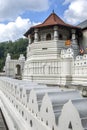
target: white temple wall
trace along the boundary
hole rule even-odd
[[[80,120],[80,118],[78,112],[72,103],[68,103],[65,105],[64,106],[61,116],[59,117],[59,121],[58,125],[56,125],[54,112],[52,106],[51,101],[48,95],[45,95],[44,99],[42,103],[40,111],[39,116],[38,116],[36,111],[32,111],[32,109],[29,109],[28,104],[27,106],[25,105],[26,103],[23,104],[21,101],[21,98],[19,101],[17,97],[18,92],[16,91],[14,91],[15,89],[15,87],[12,91],[11,86],[15,86],[14,87],[16,86],[14,85],[16,80],[13,80],[12,78],[12,83],[7,77],[6,79],[2,78],[2,80],[0,77],[0,86],[4,84],[5,80],[8,85],[6,86],[4,85],[3,88],[1,86],[0,88],[5,95],[4,95],[1,97],[2,94],[0,92],[0,97],[4,104],[6,109],[9,114],[9,116],[11,119],[13,123],[17,129],[18,130],[22,130],[22,126],[24,130],[24,126],[29,129],[28,127],[30,127],[30,129],[41,130],[56,130],[58,129],[63,130],[67,130],[69,125],[70,120],[71,121],[73,129],[73,130],[80,129],[78,130],[83,130],[82,127]],[[31,96],[31,102],[34,97],[36,101],[36,95],[32,93]],[[14,118],[14,114],[13,116],[14,111],[18,113],[19,114],[15,115],[15,121]],[[34,104],[35,102],[34,102],[30,104],[32,108],[34,108]],[[18,90],[20,94],[20,92],[18,88],[19,87],[18,85],[16,90],[17,90]],[[21,121],[21,126],[19,126],[19,122]],[[8,87],[7,90],[4,88]],[[3,99],[8,98],[5,100]],[[24,88],[26,86],[25,84]],[[10,111],[11,108],[12,111]],[[22,94],[23,96],[23,91]],[[25,96],[27,96],[26,94]],[[7,102],[7,106],[6,104]],[[61,110],[60,108],[59,110]],[[67,117],[68,115],[68,119]],[[12,92],[13,90],[13,93]],[[10,109],[9,108],[10,106]],[[71,108],[73,109],[70,109]],[[67,114],[68,113],[70,114]]]
[[[44,60],[39,60],[31,62],[32,61],[27,61],[27,63],[25,67],[26,67],[25,70],[25,76],[24,74],[25,78],[25,79],[29,79],[33,81],[36,81],[37,82],[41,80],[44,84],[44,82],[47,78],[48,82],[48,83],[53,82],[55,82],[56,79],[58,79],[58,74],[60,77],[61,69],[61,61],[59,62],[56,60],[51,59],[53,60],[46,60],[48,59]],[[56,84],[58,82],[57,80]]]
[[[82,44],[84,48],[86,55],[87,53],[87,29],[85,30],[83,30],[83,37]]]
[[[20,59],[16,60],[11,59],[10,54],[7,54],[5,65],[5,72],[6,76],[15,78],[17,76],[15,75],[19,75],[17,74],[20,73],[20,75],[22,75],[24,68],[25,58],[21,53],[19,58]],[[19,70],[18,70],[17,65],[19,66]],[[21,71],[19,72],[17,71]]]
[[[74,55],[76,56],[78,53],[78,48],[77,41],[73,40],[72,39],[71,44],[70,46],[66,46],[65,43],[67,38],[70,37],[69,34],[69,30],[61,28],[57,28],[56,25],[54,29],[47,29],[47,32],[45,29],[40,31],[40,29],[38,32],[41,36],[42,37],[41,41],[39,41],[29,44],[27,50],[27,58],[25,62],[24,70],[23,75],[23,79],[26,80],[34,81],[39,83],[50,84],[61,84],[65,85],[66,83],[66,77],[67,79],[67,83],[68,85],[71,81],[72,71],[71,62],[69,58],[71,56],[71,59],[74,58]],[[62,55],[66,55],[66,57],[64,57],[69,59],[66,60],[62,59],[61,56],[61,50],[69,48],[69,47],[74,48],[75,52],[76,53],[72,56],[72,53],[74,52],[67,52],[67,54],[65,54],[66,52]],[[53,38],[50,40],[46,40],[46,36],[49,32]],[[60,35],[62,35],[62,40],[59,40]],[[55,35],[59,36],[57,40],[55,37]],[[75,39],[75,34],[73,34],[73,35]],[[70,69],[71,67],[71,71],[70,73]],[[65,61],[63,63],[63,60]],[[75,30],[74,31],[75,33]]]
[[[78,85],[87,85],[87,54],[82,55],[84,56],[80,56],[80,55],[76,57],[76,58],[73,63],[73,68],[72,79],[72,83],[75,84],[76,83]]]

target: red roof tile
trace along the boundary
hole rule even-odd
[[[39,27],[51,25],[55,25],[60,24],[61,25],[65,25],[64,21],[59,18],[55,13],[54,13],[50,14],[50,16],[41,24],[36,26]]]
[[[51,13],[47,19],[41,24],[31,27],[33,28],[37,28],[47,26],[56,25],[60,25],[72,27],[77,27],[72,25],[67,24],[59,17],[53,12],[54,13]]]
[[[31,30],[35,28],[39,28],[48,26],[59,25],[68,27],[73,28],[80,28],[72,25],[67,24],[59,17],[53,12],[54,13],[51,13],[45,21],[41,24],[34,26],[33,26],[23,35],[27,36],[27,33],[28,35],[30,31],[31,33]]]

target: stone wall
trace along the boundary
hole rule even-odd
[[[12,79],[5,77],[0,77],[0,99],[3,105],[3,107],[1,106],[2,112],[4,107],[7,114],[8,114],[8,118],[6,119],[10,118],[10,122],[11,120],[13,125],[15,129],[16,130],[21,130],[25,129],[25,130],[29,129],[33,130],[59,130],[57,129],[64,130],[68,130],[72,128],[73,130],[80,129],[78,130],[83,130],[83,128],[85,124],[82,126],[82,122],[81,122],[84,117],[84,113],[80,118],[80,109],[81,109],[81,114],[83,110],[83,112],[87,112],[85,108],[87,106],[86,99],[83,99],[78,91],[72,90],[62,90],[57,87],[48,87],[44,85],[39,85],[35,83],[27,81]],[[85,107],[80,108],[79,110],[77,106],[81,106],[81,105]],[[7,125],[9,125],[10,130],[11,130],[9,123],[9,120],[7,120]],[[70,98],[73,101],[69,101]],[[87,114],[85,114],[85,118],[86,116]],[[86,106],[84,106],[85,103]]]
[[[24,69],[25,58],[21,53],[19,59],[11,59],[11,58],[10,54],[7,54],[5,65],[4,69],[5,73],[6,76],[16,78],[17,76],[21,77]]]

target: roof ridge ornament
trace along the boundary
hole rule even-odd
[[[54,13],[54,8],[52,11],[53,15]]]

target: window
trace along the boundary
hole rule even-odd
[[[31,39],[31,43],[35,42],[34,41],[34,36],[32,35]]]
[[[48,121],[46,121],[46,125],[48,125]]]
[[[33,123],[32,125],[32,120],[30,120],[30,125],[32,128]]]
[[[43,121],[43,118],[41,118],[41,121]]]
[[[49,48],[42,48],[42,50],[47,50]]]
[[[16,66],[17,71],[16,75],[21,75],[21,67],[18,63]]]
[[[72,125],[70,121],[68,128],[72,130]]]
[[[59,39],[62,40],[63,38],[62,34],[59,34]]]
[[[24,112],[22,110],[22,116],[24,116]]]
[[[54,130],[54,126],[53,125],[52,130]]]
[[[16,105],[17,110],[18,109],[18,105]]]
[[[39,34],[38,39],[39,37],[39,41],[41,41],[41,36]]]
[[[46,36],[46,40],[51,40],[51,34],[47,34]]]
[[[46,108],[46,112],[48,112],[48,108]]]

